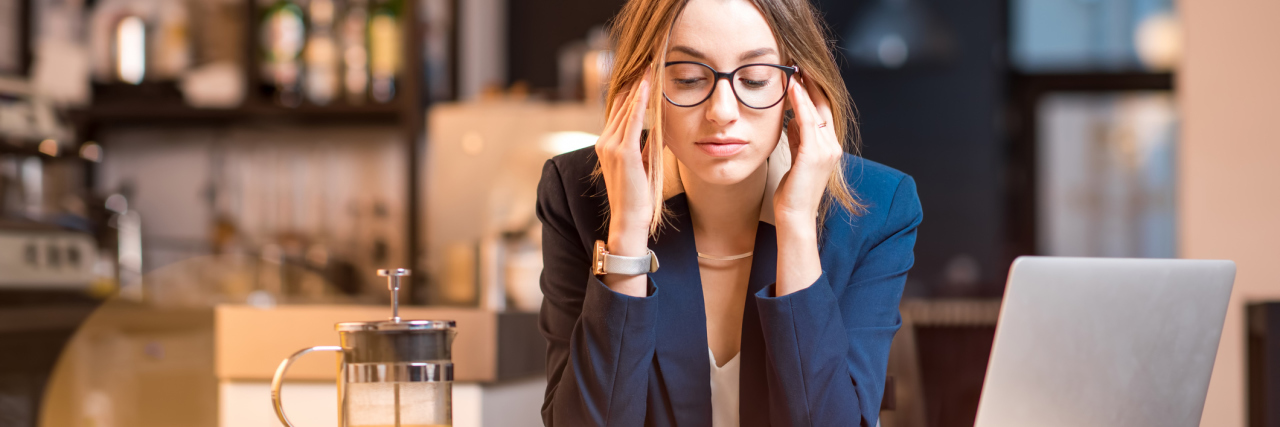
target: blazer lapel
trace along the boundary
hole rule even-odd
[[[772,202],[778,186],[783,176],[789,171],[791,162],[788,142],[785,133],[767,161],[767,172],[766,185],[762,201],[760,219],[756,234],[752,263],[744,308],[740,354],[741,360],[739,379],[740,425],[744,427],[768,426],[770,422],[770,407],[766,368],[766,350],[755,295],[768,285],[776,281],[777,249],[775,218]]]
[[[673,213],[670,224],[652,241],[650,247],[659,258],[660,268],[650,276],[658,288],[660,310],[662,314],[657,325],[656,357],[659,371],[669,397],[674,418],[678,426],[705,426],[711,424],[710,373],[704,304],[695,244],[685,194],[679,194],[667,200],[666,205]]]
[[[740,425],[744,427],[755,426],[768,426],[770,418],[768,386],[766,374],[766,351],[760,319],[754,296],[766,286],[776,281],[776,259],[777,254],[776,229],[772,224],[761,221],[757,230],[744,310],[740,353],[741,361],[739,378],[740,418]]]

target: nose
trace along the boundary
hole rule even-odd
[[[706,115],[706,119],[719,126],[725,126],[732,123],[737,120],[739,113],[738,103],[732,90],[731,83],[728,79],[717,79],[716,86],[712,98],[708,100],[708,107]]]

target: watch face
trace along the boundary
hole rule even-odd
[[[593,265],[592,269],[594,274],[599,275],[605,274],[604,267],[605,243],[601,240],[597,240],[595,243],[593,253]]]

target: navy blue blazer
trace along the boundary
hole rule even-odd
[[[590,147],[547,160],[538,190],[537,214],[542,222],[544,269],[540,283],[544,296],[539,326],[548,343],[548,383],[541,415],[546,426],[707,426],[711,424],[710,369],[703,296],[687,202],[683,192],[666,199],[673,220],[649,245],[660,261],[660,270],[649,275],[648,296],[634,297],[614,292],[590,272],[591,249],[596,239],[607,240],[607,198],[603,181],[589,178],[598,158]],[[773,225],[762,220],[758,228],[743,319],[740,355],[740,421],[742,426],[876,426],[883,392],[890,344],[901,323],[898,307],[907,275],[914,262],[913,249],[922,212],[913,179],[900,171],[848,154],[846,177],[868,211],[858,217],[837,206],[827,214],[820,236],[821,277],[807,289],[777,298],[772,285],[776,280],[776,233]]]

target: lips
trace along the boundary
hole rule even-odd
[[[715,157],[727,157],[732,156],[743,150],[748,144],[746,141],[734,138],[708,138],[696,142],[695,145],[709,155]]]

